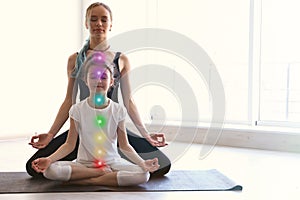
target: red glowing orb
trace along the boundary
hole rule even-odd
[[[104,160],[100,159],[96,159],[94,162],[94,166],[97,168],[101,168],[106,166],[106,164]]]

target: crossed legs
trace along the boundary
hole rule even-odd
[[[72,184],[87,185],[93,185],[116,186],[125,186],[136,185],[144,183],[148,181],[150,176],[148,172],[144,172],[140,167],[129,162],[121,158],[108,163],[109,166],[112,171],[105,171],[104,169],[94,168],[90,168],[83,165],[79,163],[67,161],[59,161],[52,163],[48,169],[44,172],[44,176],[49,179],[54,180],[67,181]]]

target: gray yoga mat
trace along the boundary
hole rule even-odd
[[[151,178],[148,183],[142,184],[138,186],[130,187],[115,187],[93,186],[88,186],[68,185],[58,181],[52,181],[44,179],[34,179],[32,178],[24,172],[0,172],[0,194],[15,193],[39,193],[62,192],[93,192],[114,191],[121,192],[119,191],[151,192],[158,191],[162,192],[173,191],[242,191],[242,186],[236,184],[231,180],[217,170],[213,169],[211,170],[173,170],[163,177],[155,178]]]

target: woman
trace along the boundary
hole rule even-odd
[[[71,107],[77,94],[77,88],[79,88],[81,101],[89,96],[89,91],[86,85],[82,79],[82,72],[81,67],[86,57],[91,53],[97,51],[105,52],[108,57],[111,57],[116,66],[114,71],[114,84],[106,95],[114,101],[118,101],[117,92],[120,83],[124,105],[130,117],[140,133],[144,138],[140,137],[128,130],[127,130],[129,142],[140,156],[146,160],[150,158],[157,157],[159,161],[160,168],[151,174],[153,176],[161,176],[167,173],[170,169],[171,164],[170,161],[157,147],[166,146],[164,134],[161,133],[149,134],[141,119],[136,106],[131,96],[130,83],[128,79],[125,75],[130,72],[130,64],[128,59],[125,54],[110,52],[109,49],[109,45],[107,42],[107,36],[112,27],[112,13],[109,7],[102,3],[97,2],[92,4],[87,8],[86,13],[85,26],[89,31],[90,37],[79,53],[75,53],[70,56],[68,60],[67,70],[68,74],[68,83],[66,96],[48,133],[40,134],[32,137],[29,144],[33,147],[39,149],[27,162],[26,167],[28,174],[34,177],[42,177],[43,175],[32,169],[32,161],[38,158],[48,156],[55,152],[66,140],[68,131],[56,137],[55,136],[67,120],[69,116],[68,114]],[[70,161],[76,159],[79,139],[77,141],[77,145],[74,151],[64,158],[60,160]]]

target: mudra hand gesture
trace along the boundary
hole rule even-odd
[[[53,138],[54,137],[50,134],[44,133],[43,134],[39,134],[31,137],[31,140],[29,144],[34,148],[41,149],[46,147]],[[36,140],[38,141],[35,141]]]
[[[167,145],[164,133],[151,133],[150,132],[149,137],[146,138],[149,143],[153,146],[160,147],[166,146]]]

